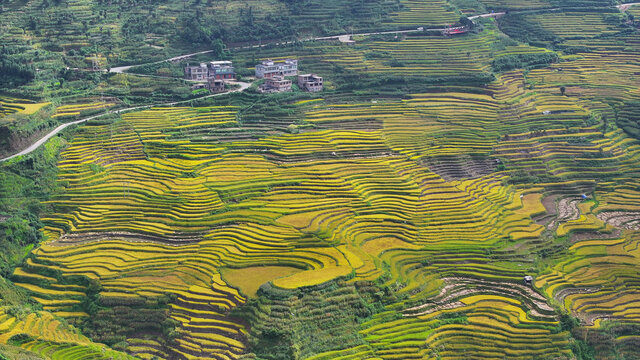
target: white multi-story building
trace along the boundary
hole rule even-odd
[[[255,69],[256,78],[271,78],[274,76],[296,76],[298,72],[298,60],[290,59],[285,59],[287,60],[275,62],[271,60],[262,61],[262,63],[258,64]]]

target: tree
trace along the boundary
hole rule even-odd
[[[21,54],[21,49],[17,47],[9,47],[3,46],[0,50],[0,87],[6,87],[8,88],[25,84],[34,79],[35,75],[35,70],[32,65],[28,65],[26,59]]]
[[[560,89],[561,95],[564,96],[565,94],[566,89],[565,86],[561,86]]]
[[[465,26],[469,28],[469,29],[473,29],[475,24],[474,23],[474,22],[467,17],[465,16],[461,16],[459,19],[459,23],[463,26]]]
[[[217,58],[224,56],[225,51],[224,44],[219,38],[214,38],[216,39],[212,39],[211,44],[212,55]]]

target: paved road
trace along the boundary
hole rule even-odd
[[[110,72],[115,73],[121,73],[133,67],[144,65],[148,65],[161,63],[166,62],[177,61],[185,59],[196,55],[209,53],[213,51],[214,50],[205,50],[207,51],[202,51],[194,53],[183,55],[178,56],[171,58],[159,61],[154,62],[135,65],[124,66],[116,67],[110,69]]]
[[[479,18],[498,17],[505,15],[505,12],[500,12],[496,13],[490,13],[472,16],[468,17],[468,19],[473,20]]]
[[[226,92],[213,94],[193,99],[175,102],[145,105],[110,111],[100,114],[63,124],[57,127],[43,137],[27,148],[15,154],[0,160],[2,162],[9,160],[13,158],[31,153],[51,138],[55,136],[66,128],[72,125],[78,124],[110,114],[116,114],[126,112],[154,107],[165,106],[171,106],[212,97],[219,96],[231,93],[242,92],[252,85],[245,82],[228,82],[231,84],[240,86],[239,88]]]
[[[346,42],[351,39],[352,36],[369,36],[374,35],[395,34],[419,32],[421,32],[425,30],[413,29],[408,30],[386,31],[378,32],[362,33],[350,34],[346,34],[333,36],[323,37],[318,37],[305,40],[303,41],[318,40],[338,40],[342,42]],[[445,29],[428,29],[426,30],[441,31]]]
[[[636,5],[640,5],[640,2],[635,2],[637,3],[628,3],[615,6],[622,12],[626,12],[625,11],[632,6]]]

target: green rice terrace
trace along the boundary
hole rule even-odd
[[[0,360],[56,359],[383,360],[409,359],[640,360],[640,4],[603,0],[288,0],[206,1],[0,0],[0,287]],[[262,78],[260,69],[294,59],[298,74],[317,74],[320,86],[284,72]],[[217,81],[212,72],[232,65],[232,80]],[[206,69],[205,79],[188,74]]]

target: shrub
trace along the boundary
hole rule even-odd
[[[528,68],[533,67],[546,66],[559,60],[558,55],[554,52],[543,52],[545,53],[525,54],[519,54],[505,55],[495,58],[492,63],[493,70],[500,72],[520,68]]]

